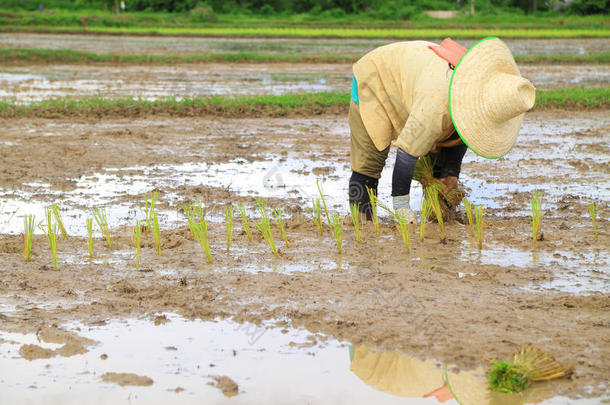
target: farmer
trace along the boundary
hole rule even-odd
[[[478,42],[468,50],[448,38],[439,45],[423,41],[399,42],[380,47],[368,53],[353,65],[353,81],[349,114],[349,123],[351,135],[351,165],[352,173],[349,183],[349,202],[358,204],[361,211],[370,216],[370,201],[365,188],[371,188],[376,194],[378,182],[392,143],[398,148],[392,178],[393,210],[402,210],[409,222],[415,223],[418,219],[410,207],[409,193],[415,165],[419,157],[432,153],[436,161],[435,174],[446,187],[445,192],[457,187],[462,159],[468,147],[482,157],[493,159],[505,155],[515,143],[525,112],[532,108],[535,100],[535,87],[522,76],[508,47],[499,38],[487,38]]]

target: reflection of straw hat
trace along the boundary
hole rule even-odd
[[[521,76],[520,72],[508,47],[499,38],[489,37],[476,43],[457,60],[454,55],[459,54],[459,46],[449,39],[444,41],[439,47],[431,47],[435,52],[455,66],[449,88],[449,107],[454,126],[463,141],[476,153],[487,158],[497,158],[506,154],[515,143],[525,112],[533,107],[535,99],[535,89],[531,82]]]

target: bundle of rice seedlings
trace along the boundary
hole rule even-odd
[[[431,206],[429,200],[425,198],[422,198],[421,202],[420,211],[420,230],[419,237],[420,235],[420,240],[423,241],[425,236],[425,230],[427,219],[431,211]]]
[[[361,227],[360,216],[359,207],[357,203],[354,203],[350,205],[350,215],[354,228],[356,240],[358,242],[362,241],[361,240]]]
[[[431,187],[438,191],[443,219],[447,221],[453,219],[454,213],[454,208],[458,206],[462,200],[465,194],[462,190],[452,189],[447,192],[445,192],[446,185],[441,182],[440,179],[434,177],[434,163],[428,155],[419,159],[416,164],[414,170],[413,179],[421,183],[424,190],[424,192]]]
[[[343,222],[341,217],[336,213],[334,213],[332,219],[332,234],[334,239],[336,243],[337,251],[340,255],[342,252],[343,230]]]
[[[226,246],[227,254],[230,250],[230,247],[232,239],[233,229],[233,207],[234,206],[230,205],[224,208],[225,219],[226,223]]]
[[[34,234],[35,222],[35,215],[25,215],[24,220],[24,258],[27,263],[30,260],[31,256],[32,243]]]
[[[524,391],[532,382],[545,381],[565,377],[571,374],[571,367],[567,367],[559,363],[549,354],[536,347],[530,346],[521,349],[518,353],[515,354],[512,362],[502,361],[492,361],[493,365],[487,376],[488,384],[491,390],[507,393],[520,392]]]
[[[433,212],[435,213],[437,221],[439,225],[440,231],[440,238],[441,242],[446,242],[446,237],[443,218],[441,204],[437,189],[433,187],[426,188],[426,197],[429,201]]]
[[[154,215],[156,211],[156,204],[160,193],[156,192],[152,192],[150,198],[149,197],[148,192],[145,196],[145,207],[146,223],[146,227],[148,231],[152,231],[153,227]]]
[[[97,207],[92,210],[92,214],[102,233],[106,240],[108,247],[112,249],[112,245],[110,235],[108,222],[106,213],[105,208],[97,208]]]
[[[53,268],[57,269],[57,241],[59,233],[59,227],[57,223],[53,221],[53,213],[51,208],[46,208],[46,215],[47,223],[46,227],[39,225],[45,234],[47,238],[52,255],[52,260]]]
[[[139,220],[136,220],[136,224],[135,225],[132,229],[131,241],[133,246],[136,250],[136,263],[135,265],[136,269],[139,269],[140,260],[141,244],[141,224]]]
[[[318,232],[319,236],[323,235],[322,223],[321,210],[321,206],[320,199],[315,198],[317,199],[312,198],[312,208],[311,215],[313,220],[316,225]]]
[[[531,202],[532,218],[532,240],[534,243],[538,240],[543,238],[539,237],[540,231],[541,219],[542,215],[541,208],[542,200],[542,196],[540,192],[535,192]]]
[[[191,203],[183,208],[188,221],[189,229],[194,239],[200,246],[203,250],[207,259],[208,263],[212,263],[212,257],[210,249],[210,244],[208,236],[208,230],[207,223],[200,199],[197,204]]]
[[[270,246],[274,256],[279,257],[279,253],[275,245],[270,222],[267,212],[266,201],[261,198],[257,198],[257,208],[260,215],[260,219],[256,223],[257,227],[263,236]]]
[[[402,237],[404,245],[408,252],[411,252],[409,230],[407,220],[405,216],[404,210],[397,210],[394,216],[397,222],[397,227]]]
[[[57,224],[63,238],[66,239],[68,238],[68,235],[63,223],[60,213],[58,205],[54,202],[51,207],[53,213]]]
[[[467,198],[464,198],[463,201],[464,206],[469,226],[470,231],[473,236],[475,236],[475,224],[473,218],[472,208],[471,204]]]

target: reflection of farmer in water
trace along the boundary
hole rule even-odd
[[[450,39],[446,39],[439,45],[423,41],[401,42],[380,47],[367,54],[354,64],[349,123],[351,134],[351,165],[352,173],[349,184],[350,204],[359,204],[360,210],[369,216],[370,202],[365,188],[371,188],[376,194],[378,181],[392,142],[398,147],[392,182],[393,206],[395,210],[403,210],[408,222],[416,222],[416,216],[410,207],[409,195],[414,168],[418,158],[433,152],[435,156],[435,174],[446,186],[445,192],[457,188],[462,159],[468,147],[485,158],[497,158],[507,153],[514,144],[525,112],[533,106],[535,98],[535,88],[527,79],[522,78],[510,51],[502,41],[496,38],[486,38],[467,50]]]

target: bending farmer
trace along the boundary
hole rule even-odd
[[[478,42],[468,50],[448,38],[439,45],[423,41],[401,42],[380,47],[367,54],[353,65],[353,82],[349,115],[351,138],[351,165],[352,173],[349,183],[349,204],[359,204],[360,211],[370,215],[370,202],[365,188],[371,188],[376,194],[378,182],[392,143],[398,148],[392,181],[393,210],[404,210],[405,217],[411,222],[416,222],[416,216],[409,206],[409,194],[415,164],[418,158],[431,153],[435,154],[435,174],[449,189],[456,188],[462,160],[467,148],[486,158],[498,158],[507,153],[515,143],[525,112],[533,107],[535,99],[535,87],[522,76],[508,47],[499,38],[487,38]]]

